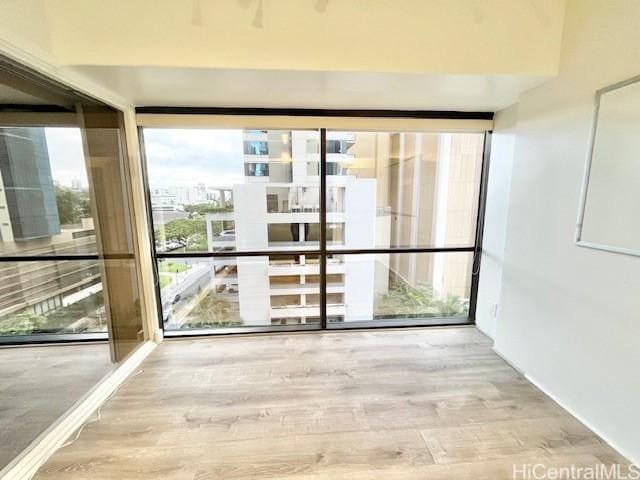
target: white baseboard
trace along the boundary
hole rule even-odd
[[[58,448],[86,422],[92,415],[116,390],[154,349],[157,345],[153,342],[147,341],[141,345],[100,382],[46,430],[35,439],[23,452],[4,468],[0,472],[0,480],[27,480],[32,478],[38,470]]]
[[[491,340],[492,344],[492,346],[495,342],[495,340],[493,336],[491,335],[483,328],[476,323],[474,325],[477,330],[490,340]]]
[[[637,466],[640,466],[640,459],[635,459],[612,441],[598,428],[580,414],[567,405],[540,382],[528,374],[510,360],[493,345],[492,350],[515,370],[525,377],[530,382],[571,415],[597,435],[618,453],[628,460],[628,461]]]

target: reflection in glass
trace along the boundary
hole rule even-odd
[[[320,312],[319,305],[319,263],[316,255],[292,255],[273,257],[262,256],[252,257],[220,257],[204,259],[186,258],[158,260],[158,266],[164,326],[166,330],[178,330],[222,328],[248,326],[269,326],[318,324]]]
[[[0,262],[0,336],[43,334],[95,333],[100,332],[107,333],[107,318],[100,273],[97,261],[74,260],[66,261]]]
[[[0,132],[0,253],[4,255],[48,255],[93,254],[97,252],[94,224],[91,212],[90,198],[80,128],[8,127],[1,127]]]
[[[378,248],[470,246],[474,244],[475,227],[483,150],[483,134],[469,133],[421,133],[328,131],[327,136],[327,220],[344,224],[343,240],[329,245],[334,248]]]
[[[330,301],[327,294],[327,310],[333,323],[379,320],[437,317],[464,317],[468,316],[471,285],[472,253],[455,253],[404,253],[335,255],[330,258],[327,264],[327,271],[342,276],[336,286],[344,296],[344,302],[338,304]],[[332,290],[332,283],[328,281],[328,292]]]

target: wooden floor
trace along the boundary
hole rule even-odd
[[[34,478],[41,479],[187,479],[192,480],[269,479],[511,479],[513,465],[542,463],[555,466],[624,462],[615,452],[495,355],[485,337],[472,328],[449,328],[445,329],[378,331],[181,340],[164,342],[143,365],[144,372],[133,378],[103,408],[101,421],[88,425],[75,443],[57,452]]]
[[[77,345],[61,345],[0,348],[0,470],[12,460],[112,369],[108,344],[79,344]]]

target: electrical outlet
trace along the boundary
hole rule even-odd
[[[490,306],[490,313],[493,318],[497,317],[498,309],[498,304],[496,303],[491,303]]]

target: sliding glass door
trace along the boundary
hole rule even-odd
[[[144,127],[142,133],[152,224],[157,283],[165,334],[318,329],[394,325],[469,323],[485,133],[354,131],[323,129],[249,129]]]
[[[96,340],[110,340],[113,362],[122,360],[144,340],[138,271],[136,266],[126,158],[122,138],[121,114],[107,107],[77,104],[63,111],[0,112],[0,344],[12,344]]]

